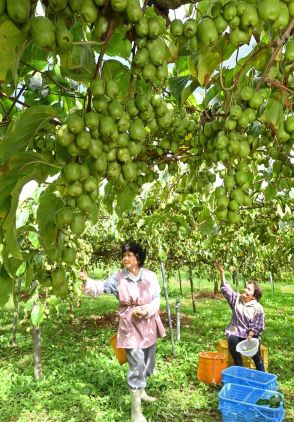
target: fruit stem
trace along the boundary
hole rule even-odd
[[[220,64],[220,69],[219,73],[220,77],[220,84],[223,90],[226,91],[232,91],[234,89],[235,85],[235,80],[233,83],[230,87],[225,87],[223,81],[223,72],[222,61]]]
[[[35,160],[37,161],[34,161],[27,163],[22,167],[21,168],[20,170],[22,170],[26,167],[32,164],[38,164],[38,163],[47,165],[61,170],[64,167],[60,166],[50,163],[40,160]]]
[[[105,44],[105,41],[100,42],[98,41],[78,41],[71,43],[74,45],[98,45],[100,46]]]

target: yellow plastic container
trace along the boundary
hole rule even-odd
[[[224,354],[217,352],[200,352],[199,355],[197,376],[200,381],[210,384],[220,384],[222,376],[221,372],[227,366]]]
[[[228,344],[226,339],[221,339],[219,340],[218,341],[218,352],[219,352],[225,355],[225,358],[227,367],[234,365],[234,362],[230,353],[228,349]],[[261,356],[263,360],[266,372],[267,370],[268,372],[269,360],[269,353],[267,348],[263,345],[261,345],[260,348],[261,352]],[[242,357],[243,363],[245,367],[252,369],[256,369],[253,359],[248,357]]]
[[[114,334],[109,340],[109,342],[111,345],[115,355],[118,360],[119,364],[121,365],[127,362],[127,358],[126,351],[124,348],[117,348],[117,334]]]

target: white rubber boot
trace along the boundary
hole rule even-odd
[[[149,396],[146,392],[145,389],[142,389],[141,398],[142,401],[149,402],[154,402],[158,400],[156,397]]]
[[[141,407],[141,399],[142,389],[138,389],[136,390],[130,389],[131,399],[131,422],[147,422],[147,421],[142,412]]]

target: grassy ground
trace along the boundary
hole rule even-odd
[[[117,320],[115,312],[117,303],[113,297],[106,295],[98,299],[84,298],[73,323],[69,320],[67,306],[62,305],[59,314],[55,312],[42,325],[42,356],[44,377],[42,381],[36,382],[33,377],[32,344],[29,323],[24,323],[18,331],[18,345],[12,348],[9,343],[12,326],[12,314],[7,312],[0,313],[0,422],[38,422],[42,421],[59,422],[125,422],[129,420],[130,411],[129,394],[125,379],[127,365],[119,366],[112,353],[108,340],[115,331]],[[222,386],[211,386],[198,381],[197,376],[198,352],[203,351],[217,351],[217,340],[223,337],[223,331],[230,317],[230,311],[225,301],[219,296],[211,295],[212,284],[201,282],[201,292],[196,290],[196,314],[192,313],[191,300],[188,283],[184,287],[184,295],[181,299],[181,341],[176,344],[176,358],[172,354],[170,336],[158,342],[157,367],[156,374],[149,380],[148,391],[161,398],[154,404],[144,404],[144,412],[149,422],[175,421],[214,422],[222,420],[218,411],[218,392]],[[274,296],[269,286],[263,286],[265,294],[262,303],[265,309],[267,327],[263,337],[263,343],[269,348],[269,371],[277,375],[280,389],[285,398],[286,421],[294,421],[294,406],[293,355],[294,343],[293,320],[293,307],[294,285],[277,284]],[[179,290],[177,284],[170,282],[170,301],[172,313]],[[166,322],[164,299],[162,302],[162,310],[163,318]]]

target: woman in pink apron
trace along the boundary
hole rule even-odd
[[[130,388],[131,400],[131,422],[147,422],[141,410],[141,400],[152,402],[157,399],[147,395],[145,390],[147,379],[154,371],[155,363],[157,337],[165,337],[165,331],[158,312],[160,305],[160,287],[155,273],[143,267],[146,254],[139,244],[130,241],[122,246],[122,260],[124,268],[117,273],[112,274],[105,282],[89,279],[85,272],[80,272],[80,278],[87,280],[83,292],[95,296],[105,293],[112,293],[119,299],[119,323],[117,337],[117,347],[126,349],[129,368],[127,375],[127,381]]]

